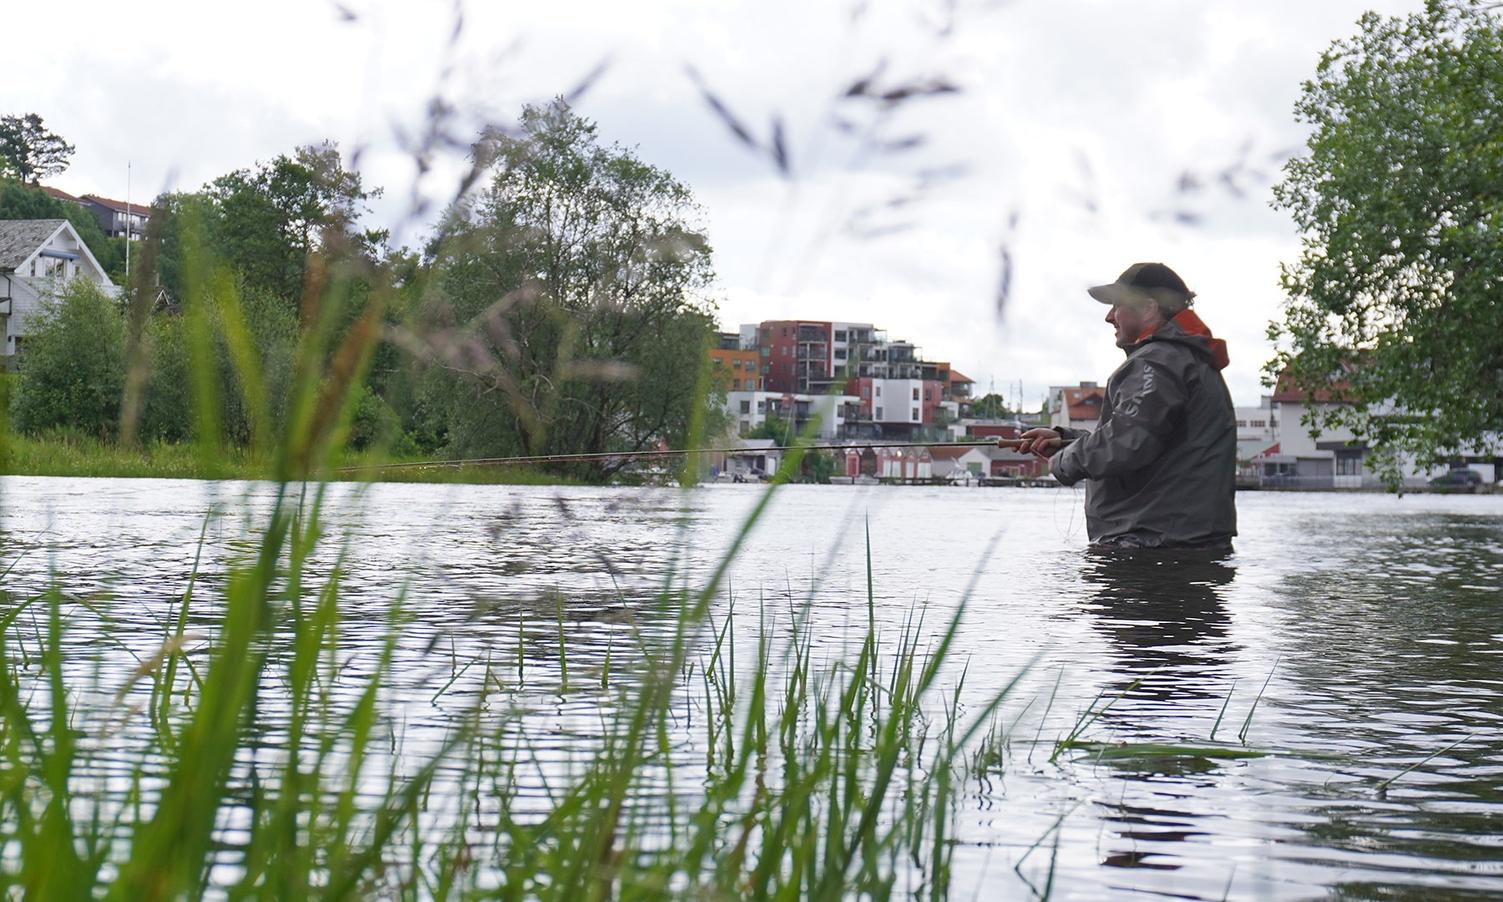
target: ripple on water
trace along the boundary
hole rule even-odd
[[[957,648],[967,675],[961,710],[970,710],[1027,668],[999,718],[1012,740],[1001,771],[968,788],[956,825],[956,897],[1024,894],[1045,881],[1057,835],[1057,896],[1266,897],[1503,894],[1503,687],[1494,658],[1503,651],[1497,588],[1503,578],[1503,496],[1240,495],[1237,553],[1220,560],[1156,560],[1134,567],[1082,553],[1078,493],[1043,490],[789,488],[749,540],[714,611],[744,662],[753,659],[758,619],[785,631],[802,610],[818,656],[849,654],[866,624],[868,537],[872,579],[871,614],[892,641],[908,628],[938,629],[968,596]],[[432,748],[494,681],[516,707],[500,740],[524,744],[538,774],[567,774],[598,748],[614,697],[598,684],[632,679],[631,650],[669,636],[673,621],[657,600],[669,577],[693,585],[710,572],[758,495],[754,486],[701,491],[385,485],[331,489],[329,535],[313,571],[342,573],[346,619],[339,645],[355,684],[391,633],[393,604],[405,611],[388,701],[403,728],[400,749]],[[90,684],[107,697],[156,645],[196,571],[194,625],[213,627],[212,595],[230,567],[255,551],[248,529],[271,508],[273,488],[262,484],[5,478],[0,515],[7,592],[18,598],[57,581],[90,607],[71,606],[70,635]],[[130,781],[129,724],[117,750],[102,748],[88,775],[114,787]],[[703,760],[695,696],[685,694],[673,760]],[[1193,752],[1213,744],[1263,753],[1261,757],[1218,759]],[[1101,748],[1184,747],[1184,752],[1106,757]],[[1076,731],[1097,750],[1056,754],[1056,742]],[[542,782],[523,786],[523,803],[545,811],[549,796]],[[272,742],[283,725],[267,710],[261,740]],[[646,780],[665,790],[671,768]]]

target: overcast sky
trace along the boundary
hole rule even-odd
[[[1048,385],[1104,379],[1120,361],[1101,307],[1084,293],[1136,261],[1168,262],[1198,294],[1200,316],[1231,345],[1227,379],[1237,404],[1257,404],[1262,363],[1272,354],[1264,328],[1280,310],[1279,265],[1296,254],[1299,240],[1286,216],[1268,207],[1283,156],[1302,148],[1304,132],[1291,113],[1301,85],[1330,41],[1352,34],[1363,10],[1400,15],[1420,8],[1420,0],[1145,0],[1135,3],[1082,0],[798,2],[621,2],[475,3],[451,3],[300,0],[231,5],[196,2],[74,3],[63,26],[8,43],[4,112],[35,112],[78,148],[70,169],[51,183],[71,192],[148,199],[162,189],[193,189],[214,176],[327,137],[357,158],[368,185],[385,187],[371,217],[415,245],[433,214],[410,215],[415,195],[440,204],[460,167],[461,150],[444,150],[420,182],[409,148],[437,95],[453,108],[445,129],[467,140],[482,123],[513,121],[521,104],[568,92],[604,62],[605,70],[576,105],[611,140],[677,175],[695,191],[715,253],[722,326],[776,318],[871,321],[996,390],[1036,407]],[[941,80],[959,91],[900,104],[883,114],[873,101],[840,97],[855,80],[876,71],[876,89]],[[760,151],[738,141],[702,98],[690,68],[751,131]],[[780,172],[768,151],[774,118],[782,121],[790,172]],[[1011,274],[1000,318],[997,301],[1005,267]]]

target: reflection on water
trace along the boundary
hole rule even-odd
[[[1223,598],[1237,572],[1231,555],[1225,552],[1169,551],[1146,549],[1088,549],[1081,566],[1081,577],[1089,590],[1083,608],[1093,615],[1093,626],[1112,642],[1113,656],[1124,674],[1137,674],[1138,688],[1130,696],[1176,703],[1204,696],[1213,684],[1211,679],[1233,650],[1228,634],[1231,621]]]
[[[1204,719],[1210,705],[1221,705],[1231,687],[1226,670],[1235,647],[1229,637],[1231,621],[1224,597],[1237,572],[1231,553],[1220,551],[1131,549],[1088,549],[1080,573],[1089,591],[1083,605],[1096,629],[1110,641],[1113,678],[1105,681],[1102,692],[1109,699],[1098,721],[1118,739],[1160,739],[1164,724],[1183,719]],[[1206,784],[1219,766],[1216,761],[1191,755],[1163,754],[1112,760],[1115,778],[1150,788],[1153,805],[1097,800],[1096,807],[1111,836],[1103,844],[1100,862],[1104,867],[1175,871],[1182,867],[1172,845],[1211,836],[1193,812],[1180,804],[1191,797],[1189,787]]]
[[[872,615],[891,638],[920,615],[930,627],[943,623],[972,586],[957,647],[966,668],[962,708],[973,708],[1027,669],[999,718],[1012,740],[1002,773],[974,788],[956,817],[955,898],[1026,896],[1053,865],[1055,898],[1407,898],[1503,896],[1503,496],[1241,495],[1237,552],[1218,556],[1082,551],[1077,492],[1041,490],[811,487],[790,487],[748,541],[714,614],[783,624],[805,601],[815,655],[845,654],[866,625],[869,558]],[[381,485],[333,492],[329,545],[314,570],[339,564],[347,598],[341,645],[356,676],[387,638],[394,601],[404,606],[392,697],[404,725],[442,730],[475,700],[481,673],[529,690],[515,727],[542,764],[567,761],[598,737],[613,695],[598,688],[604,679],[630,679],[629,650],[672,626],[654,601],[670,571],[692,584],[716,564],[760,491],[754,486],[715,486],[694,491]],[[100,691],[108,695],[156,644],[200,556],[199,581],[211,588],[239,554],[270,498],[265,486],[139,480],[0,479],[0,568],[11,599],[37,592],[56,574],[72,597],[90,599],[69,627],[76,649],[98,657]],[[736,654],[755,659],[755,630],[730,631]],[[680,753],[695,754],[698,723],[687,706]],[[270,714],[257,728],[272,742],[279,726]],[[209,628],[215,611],[195,608],[194,623]],[[1078,729],[1079,748],[1056,746]]]

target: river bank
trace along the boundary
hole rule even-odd
[[[0,440],[0,475],[70,477],[264,480],[274,478],[270,461],[255,459],[244,448],[233,447],[220,448],[209,459],[193,444],[156,442],[133,449],[95,438],[73,435],[24,436],[9,435]],[[442,461],[417,458],[397,458],[375,453],[348,452],[341,455],[329,477],[333,481],[375,481],[408,483],[530,485],[564,485],[578,482],[533,468],[497,466],[451,466]]]

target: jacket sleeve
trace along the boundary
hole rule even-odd
[[[1099,479],[1128,473],[1149,465],[1161,455],[1187,400],[1187,387],[1179,374],[1147,354],[1131,358],[1114,392],[1114,403],[1108,420],[1096,430],[1062,449],[1051,461],[1053,474],[1063,485],[1072,485],[1083,479]]]

